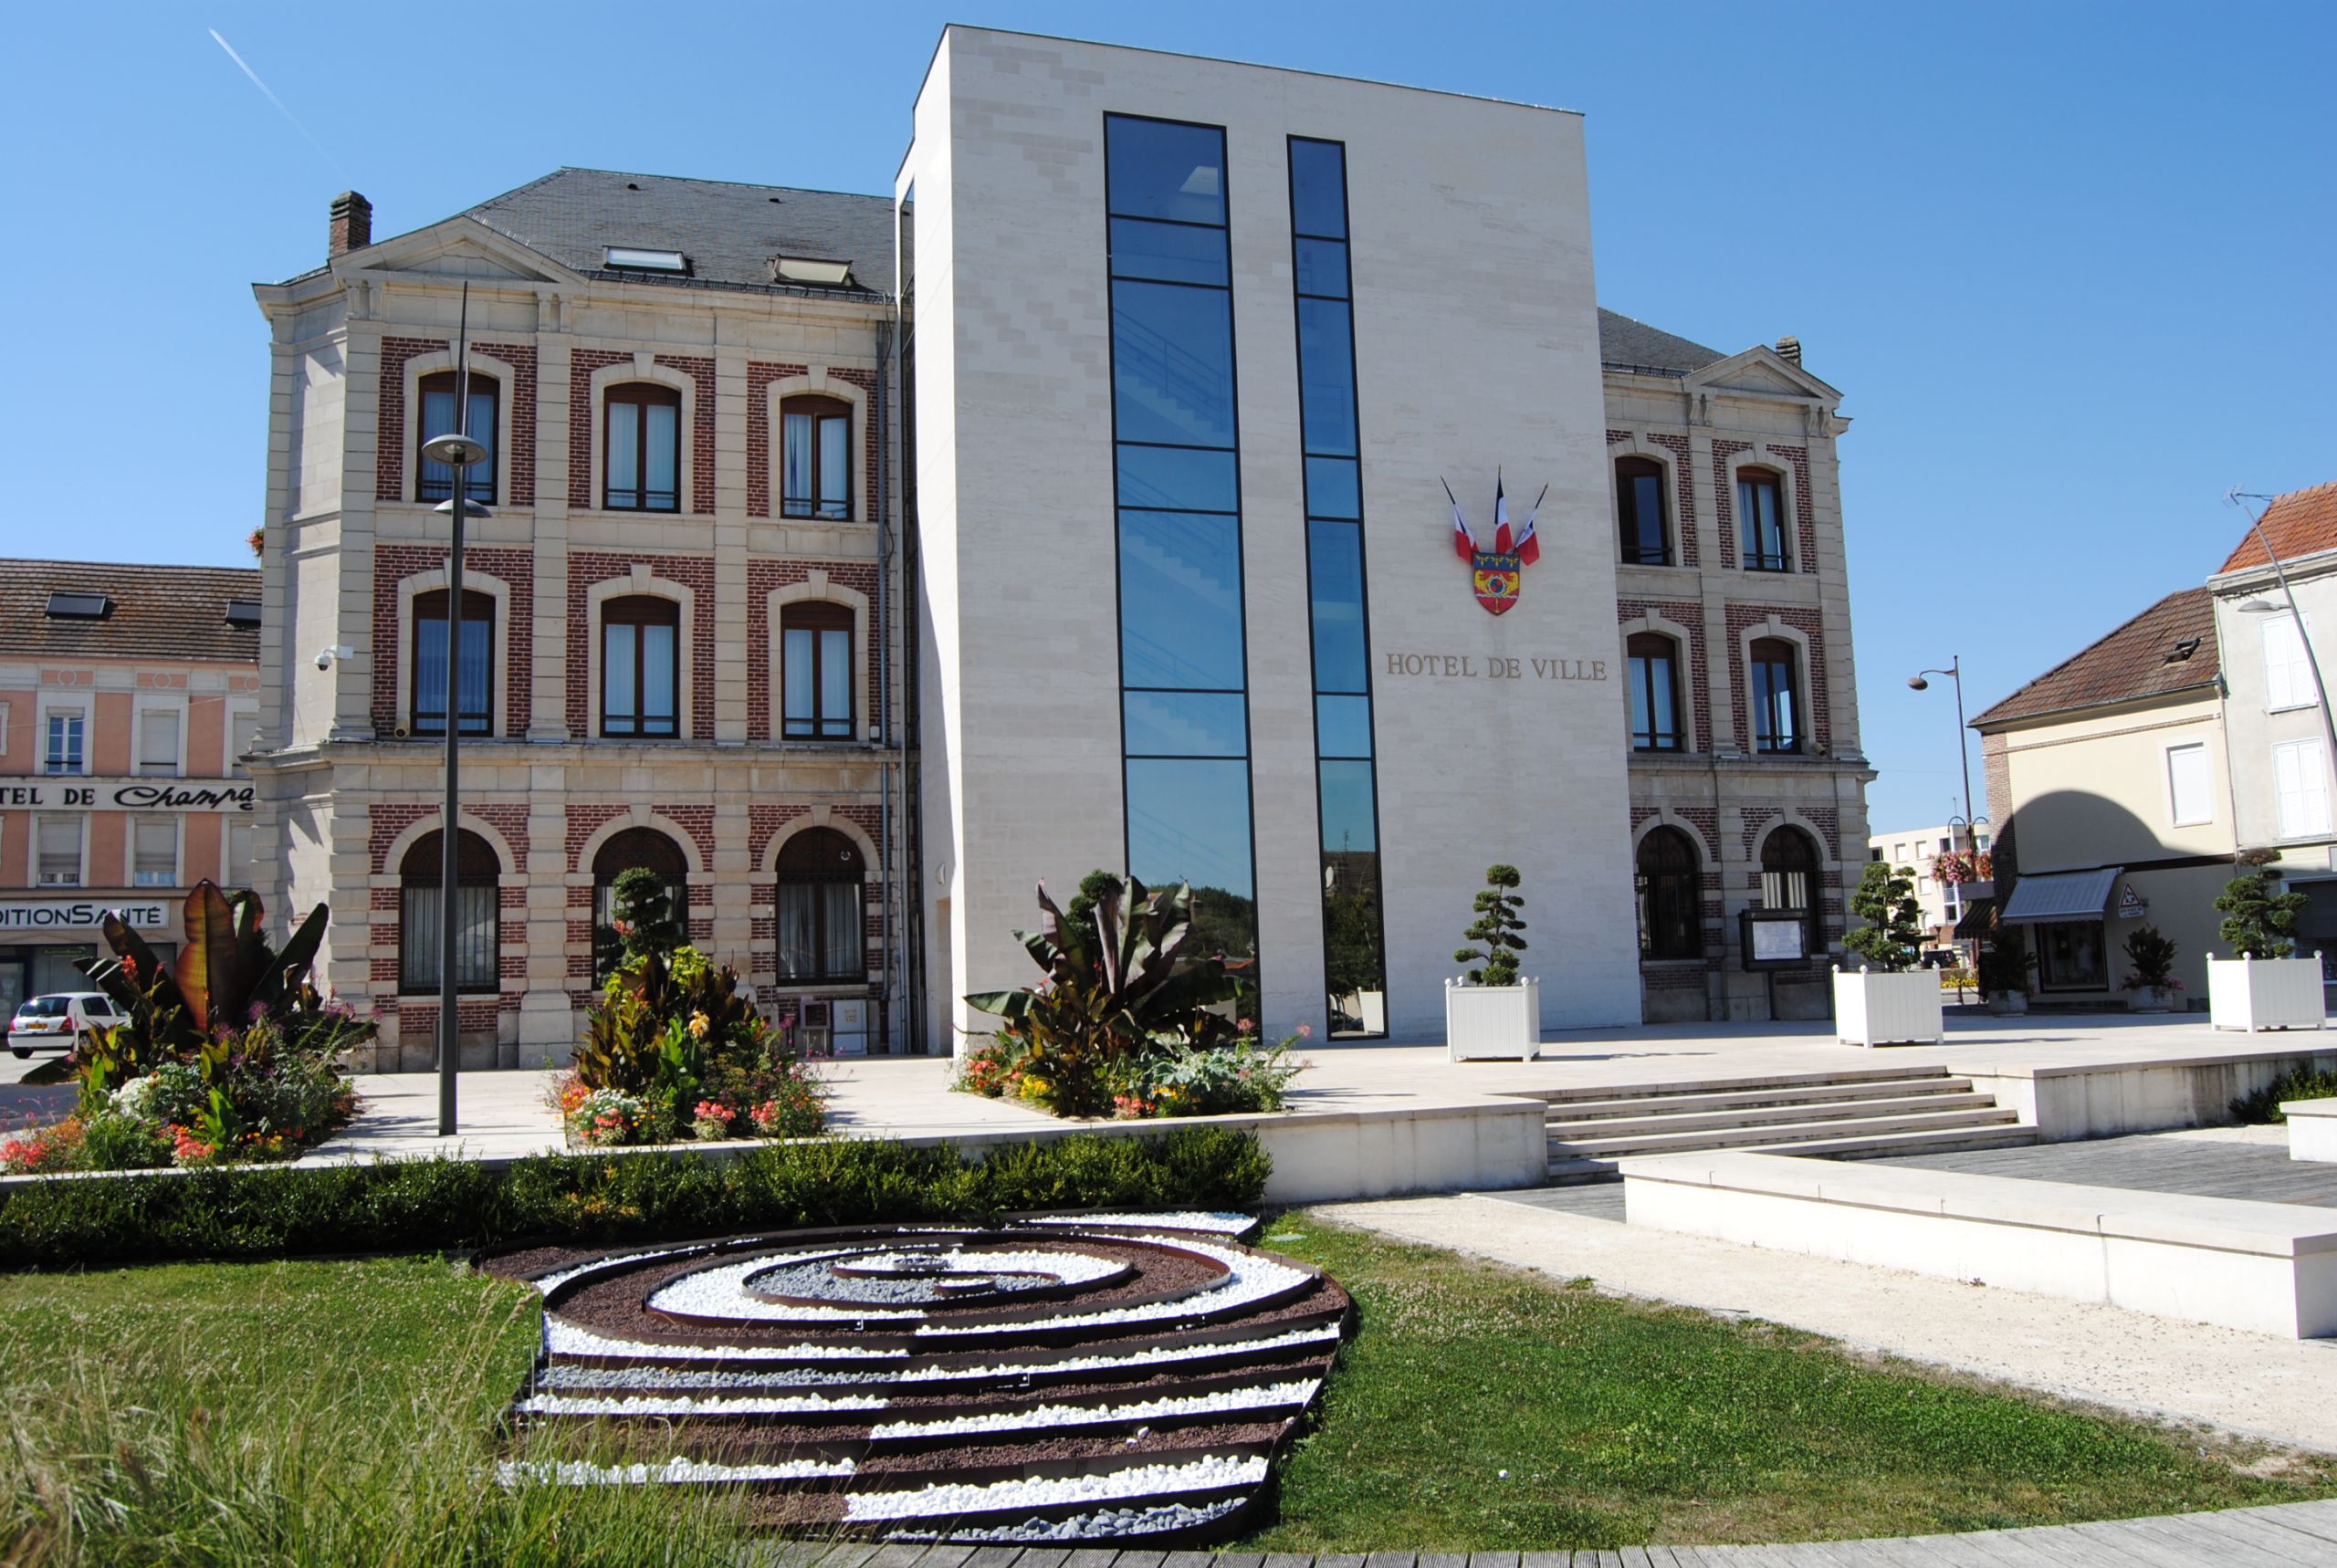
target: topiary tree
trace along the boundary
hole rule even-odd
[[[2292,891],[2276,891],[2279,883],[2269,871],[2256,871],[2233,878],[2213,903],[2216,909],[2225,915],[2218,934],[2238,956],[2278,958],[2292,956],[2297,949],[2294,936],[2299,916],[2308,902],[2304,894]]]
[[[1528,927],[1515,913],[1525,903],[1522,896],[1507,891],[1520,886],[1522,875],[1514,866],[1496,862],[1486,870],[1487,887],[1476,894],[1472,906],[1478,918],[1464,933],[1464,940],[1483,945],[1479,948],[1464,947],[1454,952],[1456,962],[1482,964],[1482,967],[1471,970],[1467,977],[1472,985],[1514,986],[1520,970],[1516,956],[1528,948],[1519,934]]]
[[[688,937],[665,882],[655,871],[636,866],[620,873],[612,885],[613,925],[599,934],[603,970],[612,973],[652,954],[665,955],[686,945]]]
[[[2136,928],[2122,946],[2133,969],[2125,981],[2126,988],[2143,989],[2167,988],[2173,986],[2172,967],[2178,951],[2176,942],[2162,934],[2154,925],[2144,924]]]
[[[1866,923],[1845,936],[1844,945],[1850,951],[1867,960],[1871,967],[1891,973],[1910,969],[1919,959],[1923,934],[1920,921],[1920,907],[1913,895],[1913,868],[1892,868],[1886,862],[1870,862],[1850,900],[1850,913]]]

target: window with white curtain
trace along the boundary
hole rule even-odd
[[[241,759],[256,748],[259,716],[254,711],[238,711],[228,714],[228,761],[230,773],[237,777],[246,776],[248,770]]]
[[[139,887],[167,887],[178,884],[179,821],[173,816],[142,816],[132,819],[132,885]]]
[[[142,776],[175,776],[179,770],[180,712],[175,708],[144,709],[139,716],[136,773]]]
[[[256,825],[239,816],[229,821],[225,834],[225,860],[220,879],[222,885],[247,884],[255,880]]]
[[[2281,613],[2263,618],[2262,641],[2266,674],[2267,707],[2273,711],[2311,706],[2316,703],[2304,632],[2295,616]]]
[[[2204,744],[2192,744],[2169,747],[2166,751],[2171,822],[2177,826],[2203,824],[2212,821],[2207,754]]]
[[[2302,739],[2276,744],[2272,748],[2279,838],[2292,839],[2327,834],[2331,830],[2327,769],[2321,740]]]
[[[37,869],[38,884],[45,886],[77,886],[82,883],[83,816],[47,816],[37,819]]]

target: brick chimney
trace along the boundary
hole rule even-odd
[[[1797,366],[1802,363],[1802,350],[1800,340],[1797,336],[1788,335],[1780,338],[1775,346],[1775,351],[1787,361]]]
[[[372,208],[367,198],[352,190],[334,196],[330,207],[329,239],[329,257],[341,256],[351,250],[365,248],[371,245]]]

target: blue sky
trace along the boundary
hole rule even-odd
[[[19,369],[0,396],[16,475],[2,503],[5,553],[236,563],[259,513],[264,476],[266,335],[247,287],[320,260],[330,195],[352,184],[373,199],[382,235],[420,225],[564,163],[872,192],[889,191],[915,89],[942,20],[959,19],[1556,104],[1586,110],[1601,301],[1725,350],[1798,334],[1808,368],[1841,389],[1855,427],[1841,443],[1865,748],[1882,773],[1869,798],[1882,828],[1931,824],[1958,808],[1952,692],[1911,693],[1904,675],[1961,653],[1975,711],[2222,559],[2244,525],[2225,490],[2279,491],[2337,477],[2334,145],[2337,7],[2314,5],[1942,6],[1283,4],[770,6],[47,6],[15,20],[3,108],[17,171],[0,277]],[[308,130],[297,130],[213,40],[215,27]]]

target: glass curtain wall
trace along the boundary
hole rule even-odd
[[[1106,126],[1116,518],[1128,873],[1148,885],[1192,885],[1199,951],[1223,953],[1236,971],[1255,981],[1256,937],[1234,367],[1223,129],[1108,114]]]
[[[1336,1039],[1386,1033],[1385,960],[1368,639],[1358,434],[1343,143],[1292,137],[1289,151],[1298,364],[1302,422],[1321,839],[1326,995],[1330,1034]]]

